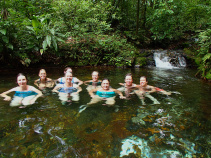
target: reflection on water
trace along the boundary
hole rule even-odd
[[[9,102],[5,102],[1,97],[0,104],[0,139],[0,153],[1,157],[128,157],[208,157],[210,154],[210,137],[209,133],[210,129],[210,91],[211,87],[208,83],[204,83],[193,77],[195,72],[187,69],[165,70],[155,68],[153,69],[129,69],[99,68],[73,68],[74,75],[82,80],[87,80],[91,79],[91,72],[97,69],[100,73],[100,80],[107,76],[111,81],[112,88],[119,88],[119,83],[124,81],[124,75],[130,72],[133,74],[135,83],[139,83],[139,77],[144,75],[148,77],[149,84],[175,93],[169,96],[162,94],[151,94],[161,103],[155,106],[149,98],[145,100],[146,105],[142,105],[138,97],[134,95],[128,100],[122,100],[117,97],[115,105],[110,107],[104,105],[103,101],[95,104],[87,108],[81,112],[80,111],[91,99],[86,89],[85,85],[80,86],[84,89],[80,93],[80,100],[62,105],[57,94],[53,94],[49,88],[44,91],[44,97],[38,99],[35,104],[24,109],[14,108],[9,106]],[[1,75],[0,93],[15,86],[15,81],[16,73],[8,75]],[[47,71],[49,77],[54,79],[60,77],[64,72],[50,68]],[[28,71],[36,73],[29,75],[30,80],[29,84],[33,85],[33,80],[37,78],[37,74],[38,70]]]

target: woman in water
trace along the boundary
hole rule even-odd
[[[64,77],[65,83],[63,84],[59,84],[55,87],[53,87],[55,88],[51,91],[59,93],[59,99],[64,102],[70,102],[69,98],[70,98],[71,96],[73,101],[77,101],[79,100],[79,96],[78,93],[82,90],[80,86],[72,82],[73,77],[71,72],[66,72]]]
[[[89,91],[88,92],[92,90],[92,89],[96,89],[99,85],[100,86],[102,81],[97,79],[99,78],[99,73],[97,71],[93,71],[92,74],[92,80],[84,81],[84,84],[87,85],[88,84],[87,88],[85,88]]]
[[[81,105],[80,108],[79,113],[81,113],[83,111],[92,104],[94,104],[100,101],[105,100],[106,100],[106,105],[110,105],[110,106],[115,104],[115,99],[116,93],[118,93],[121,99],[125,99],[126,97],[123,96],[122,92],[119,91],[110,87],[110,83],[109,79],[106,78],[102,80],[101,87],[94,89],[93,88],[90,92],[89,90],[89,94],[92,98],[90,102],[85,105]]]
[[[72,81],[71,82],[75,84],[77,83],[80,87],[81,84],[83,84],[83,82],[77,78],[76,77],[72,77]],[[62,77],[56,80],[59,84],[64,84],[65,82],[65,77]],[[68,72],[72,73],[72,69],[70,67],[66,67],[64,70],[64,75]]]
[[[52,79],[48,78],[47,79],[47,75],[45,69],[40,69],[38,76],[41,77],[39,79],[35,80],[34,84],[40,88],[38,89],[44,90],[42,89],[48,88],[52,88],[54,85],[54,81]]]
[[[93,104],[98,102],[102,100],[106,100],[106,104],[109,105],[113,105],[115,103],[115,99],[116,93],[118,93],[121,99],[125,99],[125,98],[122,93],[122,92],[119,91],[110,87],[110,83],[109,79],[106,79],[106,78],[102,80],[101,87],[99,88],[94,89],[89,92],[89,94],[92,98],[92,99],[87,105]],[[96,92],[95,94],[93,93]]]
[[[5,102],[6,101],[10,101],[11,99],[11,97],[7,95],[7,94],[11,92],[15,92],[14,97],[10,104],[10,106],[14,106],[23,105],[25,106],[21,106],[22,108],[28,105],[29,105],[33,104],[36,100],[38,98],[41,96],[42,96],[42,92],[34,87],[29,85],[27,85],[27,80],[26,76],[21,73],[19,73],[17,77],[17,80],[18,86],[0,94],[1,97],[4,97]]]

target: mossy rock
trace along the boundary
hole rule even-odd
[[[138,66],[142,67],[147,65],[147,58],[145,57],[137,57],[136,60],[135,65],[140,65]]]

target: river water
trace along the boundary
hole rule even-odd
[[[99,102],[79,113],[81,105],[86,105],[91,99],[87,92],[85,85],[81,85],[80,100],[62,104],[57,94],[52,93],[50,89],[44,90],[44,96],[38,99],[36,103],[23,109],[16,107],[10,107],[9,103],[0,98],[0,157],[104,157],[183,157],[209,157],[211,140],[210,133],[210,128],[211,84],[203,81],[194,77],[196,70],[184,69],[161,69],[157,68],[133,69],[124,69],[108,67],[99,67],[93,68],[84,67],[80,68],[73,68],[73,75],[83,81],[91,79],[91,72],[95,70],[99,71],[101,80],[105,77],[110,79],[112,88],[120,88],[119,82],[124,82],[124,77],[126,73],[132,73],[134,83],[139,83],[140,76],[148,76],[148,84],[173,92],[170,96],[157,93],[152,94],[161,104],[153,104],[152,100],[145,98],[146,105],[143,105],[137,96],[133,95],[130,99],[123,100],[116,96],[116,102],[114,106],[106,106],[103,101]],[[16,70],[0,70],[1,74],[0,79],[0,93],[16,86],[16,75],[20,72]],[[48,67],[46,70],[49,78],[56,79],[63,76],[63,68],[53,67]],[[38,78],[38,69],[25,69],[21,72],[28,73],[29,85],[33,85],[33,81]]]

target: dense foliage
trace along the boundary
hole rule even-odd
[[[19,63],[27,66],[34,63],[49,63],[71,65],[103,65],[130,66],[134,64],[134,59],[138,53],[138,48],[155,47],[155,43],[159,47],[165,46],[181,40],[191,43],[195,37],[197,38],[193,52],[195,52],[193,57],[199,67],[199,73],[202,77],[210,79],[210,50],[211,44],[210,40],[211,2],[207,0],[146,0],[73,0],[42,0],[38,1],[32,0],[27,1],[21,0],[4,0],[0,2],[1,11],[0,24],[0,61],[4,64]],[[182,48],[189,47],[189,44],[181,44]],[[145,61],[141,65],[146,62],[143,56],[141,61]]]

